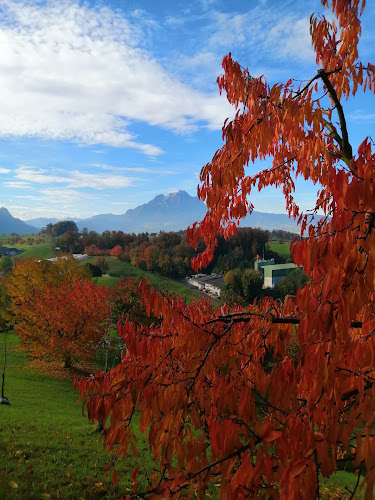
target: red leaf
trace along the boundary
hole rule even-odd
[[[137,487],[137,475],[140,467],[139,466],[135,468],[132,473],[133,489],[136,494],[138,492]]]

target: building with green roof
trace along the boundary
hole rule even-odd
[[[290,271],[298,267],[293,263],[287,263],[285,264],[281,264],[269,265],[262,267],[264,279],[264,288],[273,288],[281,279],[285,278]]]

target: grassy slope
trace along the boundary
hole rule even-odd
[[[112,257],[106,257],[110,267],[109,270],[110,278],[105,277],[97,279],[98,283],[111,287],[115,286],[121,276],[130,276],[139,279],[145,278],[153,285],[160,290],[178,294],[188,302],[194,298],[198,298],[198,294],[186,287],[181,283],[172,279],[144,271],[126,262],[121,261]],[[37,245],[30,245],[26,243],[21,244],[5,245],[24,250],[25,251],[16,258],[22,260],[35,257],[47,259],[56,256],[56,251],[52,248],[50,243],[41,243]],[[0,236],[0,246],[6,240],[7,236]],[[82,262],[82,264],[95,261],[95,257]],[[27,235],[22,238],[26,239]]]
[[[109,460],[100,440],[100,435],[82,414],[81,405],[76,403],[78,396],[70,381],[62,380],[30,370],[28,356],[17,349],[18,338],[12,334],[8,337],[12,348],[8,359],[5,394],[9,399],[12,406],[0,406],[0,499],[17,498],[27,499],[40,498],[63,498],[67,499],[86,498],[98,498],[105,495],[104,485],[108,485],[110,491],[105,498],[117,498],[118,494],[132,491],[131,473],[136,464],[135,460],[131,455],[119,465],[119,487],[116,494],[115,488],[111,485],[111,475],[105,475],[105,465]],[[147,467],[152,461],[143,436],[138,434],[140,459]],[[12,481],[18,485],[17,489],[10,486]],[[0,335],[1,347],[4,341]],[[1,361],[3,353],[1,349],[0,354]]]
[[[15,249],[16,248],[24,249],[25,251],[16,258],[18,259],[25,260],[23,259],[38,257],[38,258],[47,259],[56,256],[56,251],[52,249],[49,243],[40,243],[42,244],[32,246],[28,245],[14,245]]]
[[[42,242],[39,244],[34,244],[30,245],[26,242],[22,244],[4,244],[8,237],[9,236],[0,236],[0,246],[4,246],[14,248],[25,251],[16,258],[19,259],[24,259],[36,257],[45,259],[53,257],[56,255],[56,251],[52,249],[50,242]],[[31,236],[26,234],[26,236],[19,237],[25,240]]]
[[[268,242],[269,249],[276,252],[281,256],[287,259],[291,257],[290,248],[290,242],[278,243],[277,241],[273,241],[269,243]]]
[[[116,282],[114,278],[119,278],[122,276],[129,276],[138,279],[146,278],[151,284],[160,290],[178,294],[188,302],[190,302],[193,298],[197,298],[198,296],[195,292],[189,289],[179,282],[172,279],[168,278],[142,270],[130,264],[130,263],[119,260],[112,257],[106,257],[109,264],[109,270],[110,278],[99,278],[97,283],[109,286],[115,286]],[[93,262],[95,258],[84,261],[84,263]]]
[[[96,283],[100,285],[103,285],[110,288],[115,287],[120,280],[120,278],[116,277],[108,276],[110,277],[96,277],[91,279]]]

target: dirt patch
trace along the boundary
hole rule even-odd
[[[36,359],[32,359],[28,367],[31,370],[38,373],[65,380],[71,380],[74,378],[86,377],[99,371],[98,367],[92,364],[82,362],[71,368],[66,368],[63,363],[59,362],[51,362],[47,363],[42,360]]]

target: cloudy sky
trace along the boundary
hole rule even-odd
[[[233,114],[224,97],[219,96],[215,78],[221,73],[221,59],[229,52],[256,77],[264,73],[270,83],[286,81],[290,77],[307,80],[317,72],[309,36],[309,17],[311,13],[325,11],[318,0],[232,0],[103,0],[99,1],[57,0],[0,0],[0,206],[6,207],[14,216],[26,219],[42,216],[55,217],[87,217],[100,213],[122,213],[162,193],[166,194],[182,189],[195,196],[199,172],[221,145],[221,127],[225,118]],[[345,104],[352,142],[355,147],[369,134],[375,135],[375,100],[360,97]],[[363,20],[363,35],[360,47],[362,60],[375,62],[375,2],[369,1]],[[254,198],[255,210],[284,213],[284,204],[281,194],[270,190]],[[315,190],[311,185],[299,183],[299,199],[303,208],[310,208]]]

